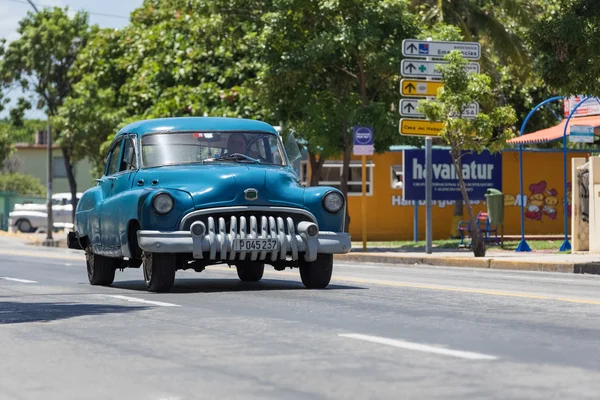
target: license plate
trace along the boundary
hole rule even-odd
[[[234,239],[233,244],[233,251],[271,251],[278,250],[279,242],[275,239]]]

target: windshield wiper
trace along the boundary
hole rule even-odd
[[[250,157],[244,154],[238,153],[233,153],[222,157],[216,158],[205,159],[203,162],[209,162],[228,161],[232,161],[236,162],[243,161],[255,163],[260,163],[260,160]]]

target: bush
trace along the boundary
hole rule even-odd
[[[14,192],[22,196],[46,196],[46,188],[42,185],[38,179],[32,176],[18,173],[0,173],[0,192],[4,191],[9,192]]]

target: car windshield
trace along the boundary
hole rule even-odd
[[[141,142],[142,150],[141,154],[144,167],[153,167],[182,164],[218,162],[247,163],[256,163],[276,165],[286,165],[286,160],[281,142],[276,134],[263,132],[175,132],[143,135]]]

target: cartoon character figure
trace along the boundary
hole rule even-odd
[[[543,209],[543,214],[547,216],[550,220],[555,220],[557,216],[556,206],[560,200],[556,197],[557,193],[556,189],[554,189],[545,192],[549,195],[543,199],[545,205]]]
[[[529,189],[532,193],[529,199],[528,204],[526,215],[525,215],[527,219],[542,221],[542,208],[544,204],[544,191],[547,185],[546,181],[542,181],[538,183],[529,185]]]
[[[506,207],[510,207],[515,205],[516,204],[516,200],[515,196],[509,194],[505,194],[504,197],[504,206]]]

